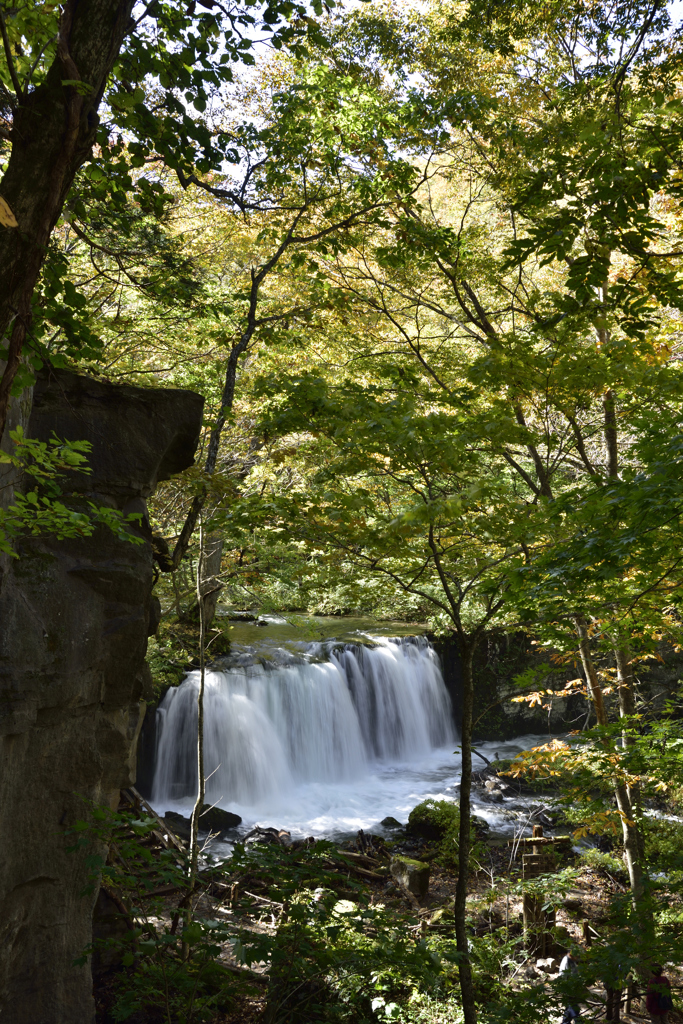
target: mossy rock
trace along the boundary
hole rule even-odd
[[[424,896],[428,893],[430,874],[430,868],[429,864],[399,854],[391,859],[390,869],[392,876],[405,888],[419,898]]]
[[[432,841],[440,841],[450,832],[457,830],[460,817],[458,805],[453,802],[445,800],[436,800],[429,798],[416,806],[410,813],[407,826],[407,833]]]

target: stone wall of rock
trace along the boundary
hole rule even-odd
[[[534,690],[549,689],[560,692],[568,681],[584,676],[579,660],[563,662],[552,658],[547,650],[537,648],[523,632],[511,634],[500,630],[490,630],[485,634],[475,654],[474,683],[473,737],[475,741],[502,741],[526,735],[557,735],[595,724],[595,716],[585,696],[577,693],[568,698],[546,696],[542,703],[530,704],[511,701],[514,696]],[[677,688],[683,675],[683,654],[661,644],[657,658],[636,665],[635,671],[637,700],[647,701],[656,712]],[[456,641],[439,638],[432,640],[441,660],[445,682],[452,699],[456,724],[459,729],[462,716],[462,681]],[[516,682],[517,677],[531,669],[537,672],[534,681],[525,687]],[[605,698],[610,716],[617,717],[616,697],[614,693]],[[613,668],[614,662],[605,657],[595,659],[600,667]]]
[[[533,687],[561,690],[568,680],[581,676],[581,668],[575,664],[554,666],[546,653],[539,654],[525,633],[508,634],[500,630],[491,630],[485,634],[475,654],[474,673],[473,738],[475,742],[507,740],[526,735],[560,734],[579,727],[586,719],[588,704],[584,697],[575,695],[568,699],[554,699],[549,713],[542,705],[513,702],[511,698],[529,690],[515,684],[515,678],[530,668],[542,670]],[[442,663],[444,679],[452,699],[456,725],[459,730],[462,717],[462,680],[456,641],[439,638],[433,641]]]
[[[0,566],[0,894],[0,1020],[9,1024],[89,1024],[95,1019],[90,968],[71,965],[91,940],[94,895],[83,896],[89,875],[83,852],[68,852],[68,828],[87,816],[88,800],[116,806],[119,789],[135,779],[135,743],[145,707],[145,657],[152,605],[153,561],[145,502],[158,482],[192,464],[201,424],[202,398],[191,392],[119,386],[57,370],[36,383],[28,433],[37,438],[85,439],[92,443],[91,474],[75,474],[70,484],[73,499],[142,514],[137,546],[102,528],[92,537],[61,542],[49,537],[24,538],[16,546],[18,558],[3,557]]]

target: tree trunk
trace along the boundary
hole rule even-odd
[[[608,389],[603,398],[604,420],[604,435],[606,455],[607,472],[610,479],[618,479],[618,441],[616,411],[616,399],[613,391]]]
[[[210,627],[215,617],[217,602],[222,586],[218,578],[220,573],[223,547],[223,538],[216,534],[212,534],[207,538],[202,583],[203,617],[204,631]]]
[[[598,725],[602,726],[607,725],[607,719],[602,690],[590,651],[586,622],[583,616],[576,616],[574,620],[579,641],[580,654],[586,678],[589,695],[595,709]]]
[[[469,946],[466,923],[466,907],[471,839],[470,813],[471,809],[472,741],[473,693],[473,660],[475,645],[471,642],[460,645],[463,690],[461,748],[462,756],[460,795],[460,806],[458,872],[454,910],[457,951],[460,955],[459,973],[464,1024],[476,1024],[477,1019],[471,965],[469,959]]]
[[[205,632],[210,628],[215,616],[217,603],[222,587],[218,577],[220,572],[223,547],[223,541],[221,536],[217,534],[210,534],[206,539],[203,552],[201,578],[198,593],[201,593],[201,600],[203,608],[203,627]],[[199,606],[196,601],[186,616],[193,621],[197,621],[199,614]]]
[[[635,682],[631,666],[630,653],[623,643],[615,647],[615,653],[620,714],[621,718],[633,716],[636,712],[634,687]],[[631,806],[636,811],[636,826],[639,856],[641,862],[644,856],[644,842],[641,829],[637,827],[637,822],[642,816],[642,799],[640,785],[636,783],[627,787]],[[635,741],[625,730],[622,734],[622,742],[625,749]]]
[[[636,710],[635,706],[634,679],[631,667],[629,650],[623,645],[615,647],[615,655],[617,670],[618,692],[621,717],[634,715]],[[624,736],[624,746],[628,745],[628,739]]]
[[[198,842],[199,817],[205,800],[204,745],[203,729],[204,719],[205,659],[205,632],[201,586],[204,556],[204,539],[202,525],[200,518],[199,549],[196,583],[197,589],[197,601],[199,612],[199,633],[200,677],[197,699],[197,757],[198,787],[197,796],[191,818],[189,882],[184,915],[184,926],[189,928],[192,918],[192,900],[196,886],[199,847]],[[189,959],[190,951],[189,944],[183,940],[182,947],[183,960]]]
[[[0,193],[17,220],[17,228],[0,227],[0,280],[4,284],[0,296],[0,336],[8,345],[7,361],[0,383],[0,438],[4,430],[12,384],[20,367],[25,340],[31,329],[32,298],[45,257],[47,245],[77,171],[89,157],[98,127],[97,113],[107,81],[126,34],[130,31],[133,0],[67,0],[62,10],[57,52],[44,82],[33,91],[24,90],[16,96],[11,132],[12,150],[6,172],[0,182]]]
[[[615,786],[615,793],[622,824],[622,831],[625,854],[634,905],[640,900],[643,894],[643,877],[638,829],[635,821],[630,797],[627,786],[623,783],[617,782]]]
[[[634,906],[638,904],[643,894],[643,876],[638,829],[634,819],[630,796],[626,785],[615,779],[615,796],[621,820],[624,848]],[[598,724],[602,726],[607,725],[607,716],[602,691],[589,646],[585,620],[578,615],[575,619],[582,661],[590,695],[595,708]]]

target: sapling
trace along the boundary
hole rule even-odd
[[[196,887],[199,849],[198,840],[198,825],[205,794],[203,729],[205,674],[205,613],[202,595],[202,571],[204,555],[204,539],[203,520],[200,514],[199,525],[199,556],[197,561],[196,584],[199,625],[199,651],[200,673],[197,700],[197,761],[198,783],[197,795],[191,818],[190,857],[188,892],[185,898],[184,928],[188,929],[192,920],[192,900]],[[182,955],[185,960],[189,959],[189,943],[183,939]]]

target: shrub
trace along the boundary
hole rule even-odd
[[[627,872],[624,861],[610,853],[602,852],[595,848],[589,848],[581,853],[580,858],[582,863],[599,871],[617,878],[624,881],[627,877]]]
[[[683,822],[669,820],[664,818],[647,817],[641,820],[641,827],[644,835],[646,856],[649,863],[660,871],[683,870]]]

